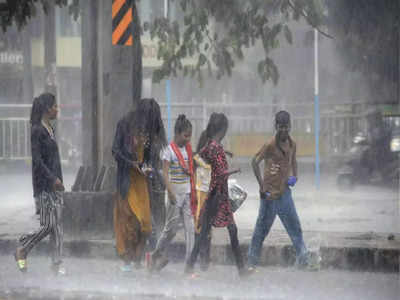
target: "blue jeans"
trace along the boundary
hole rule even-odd
[[[258,264],[262,245],[272,226],[277,214],[278,215],[288,234],[296,251],[296,263],[302,265],[306,265],[308,256],[306,247],[303,238],[301,226],[291,194],[291,190],[287,188],[282,196],[276,200],[267,200],[261,197],[260,202],[259,212],[248,253],[248,262],[249,266],[255,266]]]

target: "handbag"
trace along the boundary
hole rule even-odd
[[[228,189],[229,199],[231,206],[232,212],[235,212],[243,203],[246,200],[247,196],[247,192],[239,185],[237,183],[236,179],[228,179]]]

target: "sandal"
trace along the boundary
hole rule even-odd
[[[65,268],[59,263],[53,263],[50,267],[51,270],[54,276],[65,276],[67,273]]]
[[[255,273],[260,272],[254,267],[250,267],[246,268],[243,268],[239,270],[239,277],[243,279],[248,277],[254,274]]]
[[[17,266],[20,271],[24,273],[27,272],[27,261],[25,255],[23,255],[22,250],[19,248],[17,248],[14,254],[15,261],[17,262]]]
[[[158,271],[158,272],[162,270],[169,262],[168,258],[164,256],[160,258],[157,265],[155,267],[156,271]]]
[[[190,273],[192,274],[188,274],[188,279],[195,280],[201,278],[201,276],[197,273]]]
[[[121,266],[120,267],[120,271],[124,273],[129,273],[133,271],[131,264],[125,264]]]

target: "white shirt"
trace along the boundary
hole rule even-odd
[[[169,180],[171,184],[174,194],[181,194],[190,193],[191,189],[190,180],[190,175],[186,174],[181,166],[177,157],[170,144],[165,149],[162,154],[162,160],[168,161],[170,163],[168,172],[169,174]],[[188,155],[185,147],[178,147],[181,153],[184,160],[186,166],[189,167]]]

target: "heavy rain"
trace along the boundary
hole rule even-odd
[[[400,208],[400,3],[396,0],[218,0],[0,0],[0,273],[0,300],[53,299],[399,299]]]

